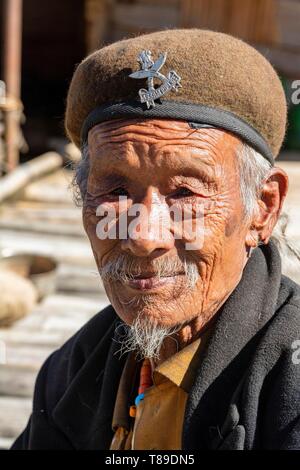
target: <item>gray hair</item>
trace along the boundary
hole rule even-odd
[[[246,217],[250,219],[254,216],[257,210],[258,206],[257,202],[264,182],[267,179],[272,167],[271,163],[268,161],[259,153],[255,149],[242,142],[236,153],[237,159],[237,164],[240,176],[240,192],[244,207]]]
[[[73,191],[73,197],[74,201],[77,206],[81,206],[84,201],[87,190],[87,185],[90,166],[89,157],[89,150],[87,142],[81,149],[81,154],[82,158],[76,165],[73,169],[74,173],[73,178],[71,183],[71,187]]]

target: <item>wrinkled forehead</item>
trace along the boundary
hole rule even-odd
[[[177,120],[157,119],[148,119],[144,120],[138,119],[120,119],[103,122],[95,126],[89,131],[88,138],[88,145],[91,152],[100,150],[107,145],[120,144],[128,142],[133,142],[143,143],[147,145],[175,145],[179,148],[184,147],[204,149],[215,152],[218,151],[222,152],[230,150],[235,150],[240,141],[240,139],[231,133],[222,129],[207,126],[202,128],[195,129],[191,127],[189,123]]]

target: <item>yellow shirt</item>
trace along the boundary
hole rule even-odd
[[[121,378],[115,406],[113,421],[113,429],[115,433],[110,449],[117,450],[123,449],[128,450],[181,450],[183,420],[188,394],[193,383],[199,363],[201,354],[208,338],[209,329],[200,338],[184,348],[163,362],[152,371],[153,386],[149,387],[144,393],[144,399],[137,405],[136,416],[128,425],[128,407],[124,406],[128,393],[128,386],[132,381],[132,374],[134,367],[134,356],[129,355]]]

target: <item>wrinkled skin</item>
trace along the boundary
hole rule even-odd
[[[106,292],[114,308],[122,320],[130,324],[139,312],[156,321],[167,326],[183,324],[177,338],[180,348],[197,338],[238,284],[249,255],[249,248],[257,246],[258,240],[267,243],[278,218],[287,189],[287,176],[280,168],[272,168],[269,180],[265,182],[259,202],[260,212],[250,221],[246,220],[239,187],[239,174],[236,163],[236,152],[240,145],[240,139],[228,132],[217,129],[192,129],[183,121],[156,120],[127,120],[111,121],[97,125],[90,131],[88,140],[90,159],[90,169],[83,209],[83,223],[89,238],[98,268],[103,267],[109,260],[114,259],[122,252],[139,262],[142,271],[149,272],[158,257],[188,257],[196,263],[200,277],[192,292],[186,289],[186,277],[181,274],[171,276],[164,285],[147,293],[148,302],[129,303],[134,297],[142,299],[145,292],[137,290],[118,281],[105,283]],[[102,204],[115,207],[121,213],[134,203],[142,203],[146,205],[153,228],[166,208],[175,203],[182,209],[187,204],[195,204],[200,202],[204,204],[204,243],[200,249],[185,252],[185,240],[175,240],[171,228],[166,238],[151,236],[151,226],[147,238],[119,240],[99,240],[96,234],[96,225],[100,218],[95,215],[96,206]],[[172,341],[167,341],[164,352],[165,358],[173,353],[176,346]],[[128,199],[126,206],[118,207],[118,195],[126,195]]]

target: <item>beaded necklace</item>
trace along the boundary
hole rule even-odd
[[[140,372],[140,379],[139,383],[138,394],[135,399],[135,405],[130,406],[129,413],[130,416],[134,418],[136,415],[136,408],[140,402],[144,399],[144,393],[146,389],[153,385],[152,374],[152,369],[150,360],[147,357],[143,362]]]

